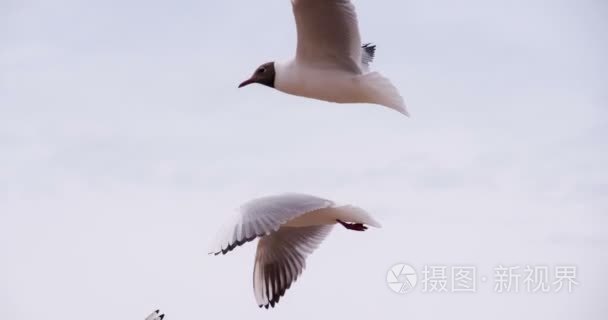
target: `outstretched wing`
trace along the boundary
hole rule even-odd
[[[332,229],[333,225],[320,225],[305,227],[283,227],[276,232],[261,238],[257,248],[253,278],[254,295],[259,306],[267,308],[275,305],[296,280],[305,267],[305,258],[315,250]]]
[[[348,0],[292,0],[293,11],[297,29],[297,41],[296,60],[302,63],[325,68],[335,68],[359,74],[361,73],[361,43],[356,12],[353,4]]]
[[[235,248],[258,237],[270,234],[271,232],[276,231],[284,224],[290,220],[306,213],[325,208],[333,207],[334,203],[332,201],[308,195],[292,193],[273,196],[269,196],[255,199],[244,204],[240,209],[233,222],[226,225],[219,235],[210,252],[216,255],[221,254],[225,254]]]

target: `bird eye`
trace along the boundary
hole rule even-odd
[[[263,67],[262,67],[258,69],[258,73],[263,73],[267,70]]]

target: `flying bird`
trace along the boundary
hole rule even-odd
[[[309,195],[291,193],[264,197],[249,201],[242,206],[232,222],[221,232],[210,254],[225,254],[239,246],[259,238],[255,259],[253,275],[254,296],[259,307],[274,307],[304,269],[306,257],[313,252],[330,232],[336,223],[350,230],[361,231],[368,229],[367,225],[379,228],[380,224],[362,209],[348,205],[338,206],[332,201]]]
[[[144,319],[147,320],[163,320],[165,314],[160,314],[159,310],[157,309]]]
[[[264,63],[256,69],[251,77],[240,84],[239,88],[255,83],[261,84],[289,94],[338,103],[368,103],[381,105],[395,110],[409,117],[409,115],[402,97],[390,81],[379,73],[369,71],[369,65],[373,60],[376,46],[361,43],[355,7],[349,0],[291,0],[297,31],[297,45],[295,57],[288,61]]]

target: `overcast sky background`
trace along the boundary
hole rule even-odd
[[[562,1],[508,0],[356,1],[363,40],[379,46],[373,68],[390,77],[406,99],[411,119],[388,109],[369,105],[338,105],[285,95],[261,86],[235,88],[262,62],[291,57],[295,47],[295,29],[289,1],[54,1],[0,0],[0,319],[141,319],[158,307],[172,320],[223,318],[282,319],[394,317],[416,319],[464,318],[475,319],[605,319],[608,258],[608,37],[608,2],[601,0]],[[304,192],[364,207],[385,226],[359,234],[338,227],[309,259],[307,269],[274,310],[258,310],[251,284],[255,244],[245,246],[222,258],[205,254],[215,233],[241,203],[258,196],[289,191]],[[472,265],[488,280],[473,294],[395,294],[385,284],[386,270],[402,261],[420,270],[425,264]],[[492,272],[497,265],[577,265],[580,284],[573,293],[494,294]]]

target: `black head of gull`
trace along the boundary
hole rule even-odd
[[[268,86],[274,89],[275,79],[275,67],[274,62],[269,62],[263,64],[257,68],[251,77],[240,84],[239,88],[246,86],[253,83],[257,83]]]

